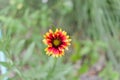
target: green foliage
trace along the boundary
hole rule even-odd
[[[119,78],[120,74],[113,69],[111,63],[108,63],[108,64],[104,70],[100,73],[100,76],[104,78],[104,80],[119,80]],[[106,74],[110,76],[105,76]]]
[[[0,51],[4,52],[7,58],[7,62],[0,62],[0,65],[7,67],[8,71],[5,75],[0,76],[0,79],[2,80],[4,77],[9,76],[9,80],[46,80],[49,73],[50,72],[51,76],[50,74],[49,80],[79,80],[79,76],[88,71],[89,67],[95,64],[99,58],[101,53],[98,51],[102,51],[105,52],[105,56],[107,60],[111,63],[111,65],[107,62],[106,64],[107,66],[100,74],[101,77],[106,80],[118,80],[120,71],[120,53],[119,55],[120,49],[119,50],[120,46],[119,40],[120,36],[120,26],[119,28],[120,22],[119,24],[120,16],[120,1],[118,0],[92,0],[94,1],[86,0],[48,0],[47,2],[43,2],[43,0],[0,0],[0,29],[2,29],[3,36],[1,40],[0,41]],[[68,51],[66,51],[66,53],[64,57],[57,60],[55,69],[52,71],[50,71],[52,68],[54,64],[54,59],[46,55],[44,49],[45,47],[42,41],[43,39],[43,35],[50,27],[51,29],[51,25],[60,26],[63,30],[67,31],[70,36],[72,39],[72,44]],[[83,61],[83,64],[81,64],[78,70],[75,70],[74,67],[76,65],[77,61]],[[110,76],[107,75],[109,74]]]
[[[83,61],[83,65],[82,63],[81,66],[78,71],[79,74],[82,74],[88,71],[90,66],[91,66],[98,61],[99,57],[101,53],[99,53],[100,49],[103,50],[105,50],[107,46],[107,44],[104,44],[106,43],[100,41],[92,42],[89,40],[83,41],[79,41],[82,43],[77,43],[79,42],[75,40],[74,42],[73,40],[74,48],[76,52],[72,54],[74,55],[71,56],[71,60],[74,62],[76,62],[80,60]]]

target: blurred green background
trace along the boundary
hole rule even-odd
[[[0,73],[0,80],[3,80],[4,77],[9,77],[9,80],[89,80],[87,79],[82,79],[81,76],[89,72],[92,66],[98,67],[105,66],[98,73],[95,69],[92,70],[97,72],[94,76],[102,78],[102,80],[120,80],[120,0],[0,0],[0,27],[2,30],[3,37],[0,41],[0,50],[4,52],[7,58],[7,62],[1,63],[0,64],[8,68],[8,72],[2,76]],[[52,25],[61,28],[67,32],[70,36],[72,40],[69,50],[65,52],[65,56],[57,59],[56,65],[53,70],[54,64],[54,58],[46,55],[44,49],[46,47],[42,41],[43,39],[43,35],[50,29]],[[98,61],[102,59],[101,63],[101,65]],[[91,80],[98,80],[96,79],[88,79]],[[47,78],[49,73],[51,75]],[[94,65],[98,63],[99,65]]]

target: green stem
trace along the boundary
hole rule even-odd
[[[48,74],[46,78],[48,78],[45,80],[49,80],[51,78],[52,74],[54,71],[56,66],[57,60],[58,59],[54,58],[54,63],[52,67],[48,72]]]

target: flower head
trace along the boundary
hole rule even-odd
[[[64,55],[64,50],[67,49],[68,49],[68,47],[70,44],[71,39],[69,39],[69,37],[66,32],[61,30],[62,29],[56,29],[54,33],[50,28],[49,32],[47,32],[44,36],[45,39],[43,41],[47,46],[46,50],[45,48],[46,54],[51,55],[54,57],[60,57]]]

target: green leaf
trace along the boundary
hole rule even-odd
[[[35,45],[34,41],[33,44],[32,42],[26,51],[25,55],[23,57],[23,64],[24,64],[28,61],[32,54],[35,46]]]
[[[23,48],[25,41],[26,40],[21,40],[17,45],[15,50],[17,51],[14,53],[19,54]]]
[[[10,66],[8,62],[0,62],[0,66],[1,64],[2,66],[6,67]]]
[[[79,73],[82,74],[86,72],[87,70],[88,72],[88,68],[89,69],[87,64],[83,64],[81,68],[79,69]]]
[[[22,76],[22,75],[19,69],[15,68],[14,70],[21,78]]]
[[[91,49],[91,47],[87,46],[86,46],[82,49],[81,50],[81,54],[84,55],[89,53]]]

